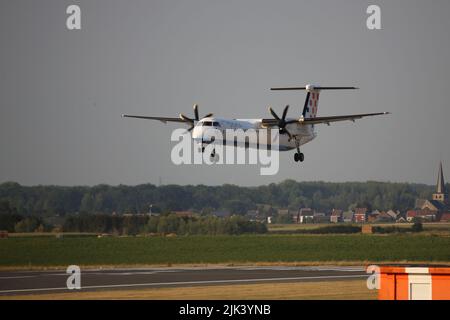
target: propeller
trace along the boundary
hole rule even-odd
[[[191,128],[187,129],[188,132],[192,131],[195,125],[195,121],[199,122],[198,121],[201,119],[199,118],[198,105],[196,104],[195,103],[193,107],[194,111],[194,119],[188,117],[183,114],[180,114],[179,117],[186,122],[191,124]],[[202,118],[205,118],[213,116],[213,115],[214,114],[210,113],[206,115]]]
[[[279,131],[280,134],[286,134],[289,136],[289,140],[293,139],[292,138],[292,136],[290,132],[286,129],[286,125],[292,123],[296,122],[296,120],[294,120],[286,121],[286,118],[289,107],[287,104],[283,111],[283,113],[281,119],[271,107],[269,107],[269,110],[273,117],[278,121],[277,124]]]

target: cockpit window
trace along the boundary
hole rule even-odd
[[[220,126],[219,122],[204,121],[202,124],[202,126],[209,126],[220,127]]]

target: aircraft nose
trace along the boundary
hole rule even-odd
[[[200,127],[195,127],[192,134],[192,137],[195,141],[200,142],[208,143],[213,141],[215,140],[215,136],[213,131],[212,133],[210,130]]]
[[[196,128],[195,126],[192,132],[192,138],[197,141],[201,141],[203,133],[203,131],[201,127],[196,126]]]

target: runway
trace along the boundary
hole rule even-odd
[[[296,282],[317,281],[335,281],[367,278],[368,276],[363,267],[335,267],[331,266],[315,267],[278,267],[215,267],[201,268],[197,267],[189,268],[150,268],[120,269],[91,269],[81,270],[81,290],[76,291],[116,290],[171,287],[216,285],[258,283]],[[69,275],[62,271],[5,271],[0,273],[0,296],[10,295],[73,292],[67,288],[66,282]]]

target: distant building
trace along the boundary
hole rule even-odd
[[[299,222],[297,223],[312,223],[314,220],[314,213],[313,209],[309,208],[301,208],[298,214],[299,216],[298,220]]]
[[[433,214],[428,212],[434,212],[434,217],[432,221],[440,221],[443,214],[450,211],[450,205],[448,200],[448,194],[445,187],[444,177],[442,167],[442,161],[439,166],[438,174],[435,193],[432,195],[432,199],[416,199],[416,206],[415,210],[409,210],[410,214],[407,213],[406,220],[410,221],[413,219],[412,215],[419,216],[426,221],[430,220]],[[411,212],[416,210],[416,213]]]
[[[288,215],[290,214],[290,210],[288,209],[278,209],[277,212],[278,215]]]
[[[301,223],[300,220],[301,222],[300,215],[300,208],[297,213],[298,214],[293,214],[292,217],[292,222],[297,224]]]
[[[396,219],[392,217],[392,215],[387,212],[383,211],[382,210],[378,216],[377,221],[378,222],[394,222]],[[394,212],[391,210],[390,210],[390,211]]]
[[[325,223],[329,222],[329,218],[325,213],[319,212],[314,212],[313,217],[313,222],[316,223]]]
[[[354,215],[353,211],[345,211],[347,212],[343,212],[343,222],[348,223],[354,222],[353,221],[353,217]]]
[[[449,205],[445,203],[437,200],[424,200],[421,206],[420,205],[420,209],[428,209],[432,211],[444,211],[448,206]]]
[[[332,223],[336,223],[343,222],[343,211],[338,209],[333,209],[330,216],[330,222]]]
[[[381,211],[376,210],[372,211],[369,215],[368,213],[367,220],[367,221],[371,223],[376,221],[379,220],[380,212]]]
[[[298,223],[297,219],[297,215],[291,213],[291,210],[287,209],[278,209],[276,210],[277,220],[278,222],[282,221],[286,223],[290,223],[290,222],[294,223]]]
[[[357,208],[355,209],[354,218],[354,222],[359,223],[365,223],[367,220],[367,208]]]
[[[397,223],[402,223],[407,222],[405,218],[406,217],[404,217],[400,215],[399,215],[397,219],[396,220]]]
[[[396,219],[400,217],[400,211],[396,210],[398,211],[389,210],[385,213],[391,217],[393,221],[398,220]]]
[[[417,218],[423,221],[431,222],[436,220],[436,216],[438,212],[427,209],[419,209],[415,210],[408,210],[406,215],[406,219],[408,222],[412,222],[414,218]]]
[[[432,200],[439,201],[445,203],[447,203],[448,199],[448,195],[445,189],[445,185],[443,172],[442,167],[442,162],[440,162],[437,183],[436,187],[436,191],[432,196]]]

